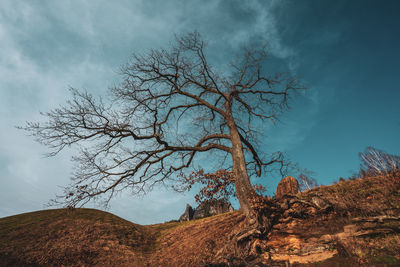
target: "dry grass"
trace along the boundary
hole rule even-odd
[[[176,222],[145,226],[137,225],[106,212],[90,209],[76,209],[72,211],[64,209],[41,211],[23,214],[0,219],[0,266],[133,266],[199,266],[213,258],[216,251],[224,245],[225,239],[244,217],[238,212],[229,213],[194,221],[180,223]]]
[[[299,222],[299,228],[302,235],[307,237],[316,236],[323,234],[331,234],[343,231],[343,226],[353,224],[352,219],[356,217],[359,218],[370,218],[376,216],[389,216],[400,217],[400,173],[397,172],[385,175],[365,177],[356,179],[350,179],[346,181],[342,181],[330,186],[323,186],[304,192],[299,195],[302,199],[310,200],[314,197],[319,197],[328,201],[333,205],[333,210],[328,214],[320,214],[316,217]],[[316,264],[310,266],[356,266],[360,265],[367,266],[400,266],[400,221],[394,219],[393,221],[370,223],[366,222],[362,223],[356,223],[357,227],[373,234],[351,238],[337,243],[336,247],[340,250],[342,255],[329,260],[320,265]],[[381,229],[386,231],[378,231]]]
[[[194,221],[182,223],[173,228],[163,231],[159,238],[157,249],[148,266],[201,266],[208,262],[212,262],[216,254],[227,242],[229,235],[240,229],[245,217],[240,212],[236,211]]]
[[[138,225],[122,219],[109,213],[91,209],[60,209],[33,212],[0,219],[0,266],[167,266],[202,266],[206,263],[215,261],[215,256],[227,243],[231,235],[241,230],[245,217],[239,212],[227,213],[199,220],[180,223],[174,222],[145,226]],[[269,244],[274,244],[275,248],[295,247],[291,239],[285,244],[284,239],[293,235],[299,240],[307,242],[326,234],[334,234],[343,231],[343,226],[350,224],[353,217],[366,217],[382,215],[400,216],[400,174],[393,174],[379,177],[370,177],[339,182],[331,186],[322,186],[299,194],[298,197],[309,202],[315,197],[323,198],[333,206],[332,211],[288,219],[281,218],[269,237]],[[333,248],[343,252],[341,256],[329,259],[322,265],[327,266],[346,265],[355,263],[395,265],[400,263],[400,222],[386,222],[378,227],[393,229],[390,233],[351,239]],[[297,244],[301,248],[304,244]],[[316,264],[310,266],[323,266]]]
[[[62,265],[67,266],[105,264],[109,266],[123,266],[128,263],[132,266],[140,266],[143,262],[145,253],[152,248],[155,236],[151,229],[143,226],[137,225],[105,212],[89,209],[77,209],[73,211],[62,209],[57,210],[48,210],[18,215],[0,219],[0,261],[4,266],[13,265],[33,266],[37,265],[56,266]]]
[[[315,196],[319,197],[328,201],[334,205],[334,210],[350,217],[361,216],[396,215],[400,213],[400,173],[396,172],[391,174],[353,179],[345,180],[330,186],[321,186],[301,193],[300,197],[307,200],[311,200]]]

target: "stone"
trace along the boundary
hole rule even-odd
[[[276,198],[280,198],[286,195],[293,195],[297,193],[298,193],[298,188],[299,186],[297,180],[291,176],[287,176],[279,182],[279,183],[276,190]]]
[[[232,211],[234,210],[230,202],[226,200],[222,199],[218,200],[216,200],[206,201],[202,202],[196,209],[194,209],[188,204],[186,205],[186,209],[184,213],[180,216],[179,220],[180,222],[185,221],[189,221],[194,219],[198,219],[207,217]]]
[[[180,222],[185,221],[189,221],[193,219],[194,211],[192,207],[188,204],[186,204],[186,208],[184,213],[180,216],[179,220]]]
[[[223,199],[219,199],[221,200],[216,200],[206,201],[202,202],[195,210],[194,212],[193,219],[198,219],[216,215],[220,214],[234,210],[230,202]]]
[[[281,209],[283,210],[287,210],[289,207],[289,201],[287,199],[283,199],[285,200],[283,201],[279,204]]]
[[[330,206],[330,203],[327,201],[319,197],[315,196],[313,198],[312,196],[311,203],[313,203],[317,208],[321,209],[325,209]]]

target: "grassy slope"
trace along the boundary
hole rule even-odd
[[[54,266],[100,265],[105,266],[200,266],[213,260],[214,255],[223,247],[230,234],[240,230],[244,219],[240,212],[232,212],[199,220],[181,223],[175,222],[145,226],[137,225],[106,212],[92,209],[57,209],[21,214],[0,219],[0,266],[33,266],[37,265]],[[352,223],[352,218],[386,215],[400,216],[400,174],[395,177],[375,177],[341,182],[331,186],[324,186],[298,194],[298,198],[308,201],[317,196],[330,202],[333,206],[333,210],[323,214],[313,214],[297,217],[281,215],[281,230],[272,230],[270,237],[270,244],[280,248],[293,246],[290,240],[310,240],[325,234],[333,234],[342,231],[344,226]],[[369,262],[400,263],[400,222],[390,222],[394,225],[379,225],[393,230],[389,233],[354,239],[354,242],[342,242],[347,256]],[[288,230],[292,229],[288,243],[284,243]],[[337,258],[332,260],[344,260]]]
[[[143,255],[153,247],[155,235],[152,229],[129,222],[109,213],[92,209],[79,209],[73,210],[59,209],[33,212],[0,219],[0,262],[5,266],[10,264],[27,265],[89,265],[102,263],[108,265],[122,265],[129,263],[139,266],[143,261]]]
[[[202,266],[213,261],[217,252],[224,246],[230,234],[240,230],[245,218],[243,214],[239,211],[235,211],[198,220],[180,223],[164,224],[150,226],[155,230],[160,233],[157,238],[156,249],[149,259],[149,266]],[[168,229],[164,229],[167,225]]]
[[[145,226],[135,224],[109,213],[93,209],[58,209],[33,212],[7,217],[0,219],[0,266],[62,266],[80,266],[84,265],[117,266],[191,266],[206,262],[213,256],[213,248],[223,246],[225,238],[240,221],[244,218],[240,212],[229,213],[183,223],[175,222]]]

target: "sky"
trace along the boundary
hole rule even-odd
[[[41,121],[40,111],[45,112],[65,103],[69,97],[68,87],[86,90],[96,95],[106,95],[108,88],[122,80],[118,69],[129,60],[132,53],[139,53],[151,48],[166,47],[175,35],[197,30],[209,44],[207,54],[216,66],[223,68],[243,46],[267,43],[272,58],[282,64],[293,74],[299,77],[308,89],[292,99],[291,109],[280,118],[281,122],[265,133],[266,151],[282,150],[301,167],[312,171],[319,184],[330,184],[342,177],[349,177],[359,169],[358,153],[370,146],[400,155],[400,84],[400,19],[397,12],[400,8],[400,1],[385,0],[322,1],[318,0],[246,1],[209,0],[205,1],[156,0],[152,1],[100,1],[25,1],[1,0],[0,8],[0,217],[47,208],[45,204],[57,194],[62,193],[61,187],[68,184],[73,165],[70,160],[76,151],[72,149],[51,158],[43,157],[48,150],[15,126],[23,126],[26,121]],[[156,188],[146,196],[138,197],[123,193],[112,200],[109,211],[128,220],[141,224],[157,223],[179,218],[188,202],[194,206],[193,192],[182,194],[163,188]],[[281,177],[264,178],[260,181],[273,191]]]

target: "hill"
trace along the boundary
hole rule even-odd
[[[293,265],[318,266],[322,261],[325,266],[348,266],[365,265],[400,266],[400,174],[395,174],[342,181],[330,186],[323,186],[293,195],[286,196],[279,199],[272,199],[274,212],[273,223],[268,235],[259,238],[241,237],[236,240],[250,238],[248,257],[239,257],[232,246],[233,239],[245,226],[244,216],[238,211],[231,212],[198,220],[179,223],[175,222],[144,226],[132,223],[109,213],[92,209],[61,209],[40,211],[12,216],[0,219],[0,260],[1,266],[125,266],[214,266],[224,266],[244,264],[258,266],[286,266],[288,262]],[[238,240],[235,246],[242,245]]]
[[[129,222],[109,213],[92,209],[77,209],[73,210],[63,209],[32,212],[0,219],[0,258],[3,266],[18,265],[28,266],[45,265],[59,266],[93,265],[100,264],[109,265],[130,263],[139,265],[143,262],[142,255],[150,248],[154,238],[154,233],[149,228]]]
[[[0,266],[90,266],[94,265],[103,266],[156,266],[163,265],[172,266],[184,262],[191,266],[203,262],[212,257],[212,250],[208,249],[210,245],[217,246],[222,246],[226,237],[239,221],[240,223],[244,218],[239,211],[184,223],[174,222],[145,226],[138,225],[125,220],[107,212],[93,209],[56,209],[28,213],[7,217],[0,219]]]

